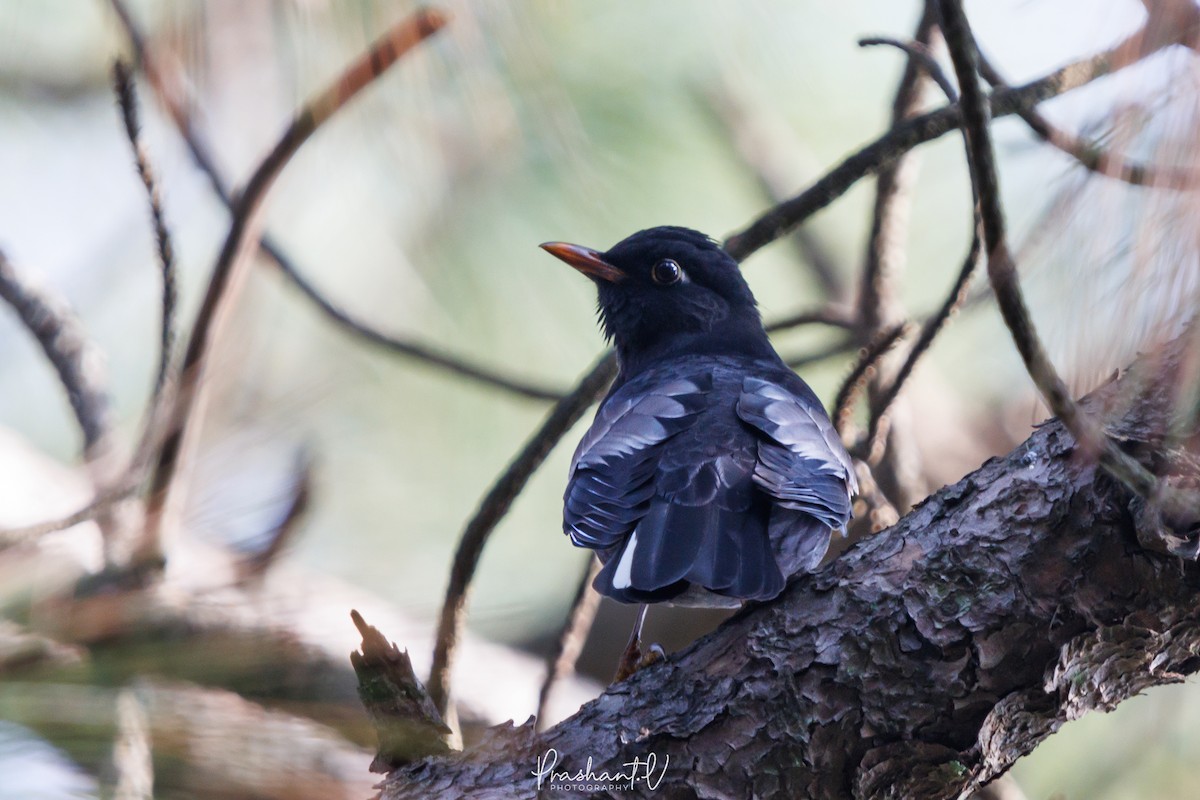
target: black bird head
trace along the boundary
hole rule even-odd
[[[541,247],[594,280],[598,288],[600,317],[606,334],[616,344],[624,372],[629,375],[662,358],[685,354],[731,354],[775,358],[762,325],[754,298],[735,261],[715,241],[701,233],[683,227],[665,226],[636,232],[605,252],[562,242],[543,243]]]

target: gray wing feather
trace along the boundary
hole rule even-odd
[[[618,546],[646,513],[655,491],[653,479],[657,465],[659,445],[688,426],[700,406],[702,388],[691,380],[677,379],[649,387],[628,383],[602,405],[593,424],[576,450],[564,499],[564,529],[575,545],[604,551]]]
[[[615,457],[627,456],[664,440],[670,433],[666,421],[680,419],[694,413],[679,397],[697,393],[698,387],[688,380],[675,380],[655,388],[653,394],[637,396],[619,392],[601,407],[592,426],[582,439],[576,450],[572,467],[572,476],[581,467],[593,466]]]
[[[831,528],[843,529],[850,519],[850,499],[858,488],[852,464],[823,410],[809,389],[797,380],[804,392],[794,391],[777,383],[756,378],[746,378],[736,411],[742,419],[766,435],[759,443],[754,481],[784,508],[804,512]]]

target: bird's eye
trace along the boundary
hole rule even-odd
[[[651,272],[651,276],[654,282],[660,285],[669,285],[674,284],[680,281],[683,275],[683,271],[677,262],[671,259],[664,259],[655,264]]]

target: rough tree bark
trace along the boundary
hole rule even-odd
[[[588,796],[679,798],[862,797],[952,798],[999,775],[1063,723],[1093,709],[1106,710],[1150,685],[1174,682],[1200,666],[1200,626],[1195,605],[1200,573],[1196,564],[1145,550],[1139,545],[1128,496],[1079,452],[1063,427],[1055,420],[1043,425],[1020,447],[932,496],[889,530],[859,544],[820,572],[796,582],[776,601],[744,611],[691,647],[615,686],[558,726],[536,736],[531,725],[495,729],[466,753],[418,762],[391,773],[384,786],[383,799],[537,797],[533,772],[538,758],[554,748],[560,771],[578,771],[590,756],[597,773],[655,753],[662,780],[652,792],[645,782]],[[1109,432],[1153,467],[1162,469],[1178,358],[1151,358],[1091,396],[1085,407],[1109,416]]]

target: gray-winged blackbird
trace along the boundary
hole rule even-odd
[[[598,592],[624,602],[732,607],[747,599],[766,600],[780,593],[789,577],[813,569],[825,555],[833,529],[845,531],[856,486],[852,464],[816,395],[779,357],[767,337],[753,296],[734,259],[703,233],[680,227],[659,227],[637,232],[605,252],[555,241],[541,247],[595,280],[603,329],[618,350],[619,374],[575,453],[565,496],[564,529],[575,545],[594,549],[604,565],[594,584]]]

